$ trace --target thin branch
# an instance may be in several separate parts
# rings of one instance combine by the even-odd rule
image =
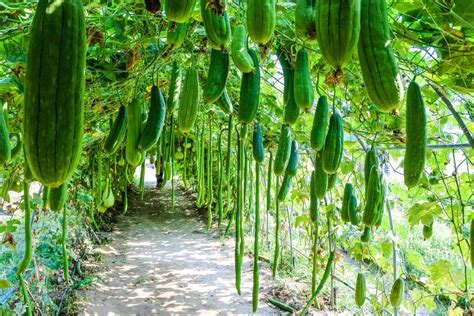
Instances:
[[[446,105],[458,123],[467,139],[469,143],[471,148],[474,148],[474,139],[470,133],[469,130],[463,121],[461,117],[454,108],[454,107],[447,97],[442,91],[432,84],[432,83],[428,82],[428,83],[437,94],[443,101]]]

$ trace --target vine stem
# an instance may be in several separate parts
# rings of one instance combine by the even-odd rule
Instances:
[[[428,84],[436,93],[443,101],[450,111],[456,120],[458,124],[461,128],[469,143],[471,148],[474,148],[474,139],[470,133],[468,128],[467,127],[459,114],[456,110],[455,110],[453,105],[445,94],[438,88],[434,85],[428,81]]]
[[[393,263],[393,277],[394,283],[398,276],[397,255],[397,250],[395,240],[392,240],[393,254],[393,259],[392,257]],[[392,215],[391,208],[389,201],[387,200],[385,204],[387,209],[389,219],[390,229],[393,236],[394,238],[395,236],[394,224]],[[398,316],[398,307],[394,307],[394,316]]]

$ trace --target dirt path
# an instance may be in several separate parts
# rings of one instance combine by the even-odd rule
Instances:
[[[252,262],[250,258],[245,258],[243,267],[242,296],[237,295],[234,287],[233,246],[232,240],[222,241],[215,233],[206,235],[204,224],[198,219],[198,215],[191,198],[177,192],[175,211],[171,210],[171,191],[168,187],[160,191],[148,187],[143,201],[132,197],[128,214],[120,219],[113,232],[108,235],[109,242],[97,250],[103,254],[104,258],[97,267],[97,280],[85,294],[83,315],[104,315],[197,314],[213,315],[220,314],[251,313]],[[261,298],[265,297],[266,287],[272,284],[269,269],[262,263],[261,270]],[[258,314],[273,314],[279,312],[269,307],[262,298]]]

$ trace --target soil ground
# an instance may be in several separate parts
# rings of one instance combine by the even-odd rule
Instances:
[[[82,304],[83,315],[119,315],[182,314],[191,315],[244,314],[251,314],[252,268],[252,259],[246,256],[243,263],[242,286],[242,296],[236,294],[234,279],[234,252],[232,239],[222,240],[214,228],[211,233],[205,233],[205,225],[199,212],[194,205],[194,197],[188,192],[177,190],[175,210],[171,209],[171,188],[167,186],[160,190],[153,188],[150,182],[146,189],[143,202],[137,195],[131,195],[128,214],[120,216],[114,231],[108,234],[108,243],[96,249],[104,257],[92,267],[96,272],[97,280],[85,294]],[[258,314],[275,314],[280,313],[266,304],[266,295],[273,283],[267,263],[261,263],[260,300]]]

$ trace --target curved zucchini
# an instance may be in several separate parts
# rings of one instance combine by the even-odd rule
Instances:
[[[207,79],[203,89],[203,101],[207,103],[212,103],[216,101],[222,94],[225,88],[227,80],[229,68],[229,55],[227,51],[218,50],[212,49],[211,53],[209,70]]]
[[[104,144],[104,149],[105,153],[110,155],[116,152],[120,146],[124,139],[126,134],[127,124],[128,108],[122,105],[119,109],[117,116],[112,125],[109,132]]]
[[[165,120],[166,114],[166,106],[163,95],[161,91],[157,86],[153,85],[151,89],[151,98],[150,109],[148,114],[148,118],[142,131],[140,137],[138,144],[138,149],[143,152],[151,149],[157,142],[161,135],[163,128]]]

